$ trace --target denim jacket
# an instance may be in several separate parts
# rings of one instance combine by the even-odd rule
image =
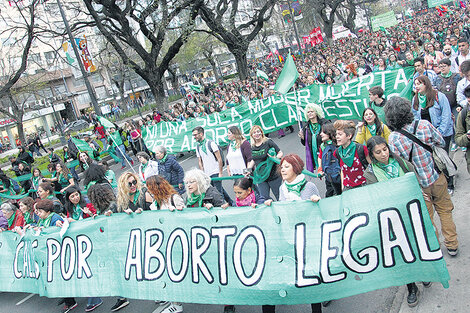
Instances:
[[[436,127],[439,132],[443,137],[447,137],[453,135],[453,123],[451,115],[451,111],[449,103],[447,97],[442,93],[438,91],[438,101],[435,100],[433,106],[429,108],[429,113],[431,118],[431,122],[434,127]],[[413,98],[413,104],[412,108],[413,114],[416,120],[421,120],[421,112],[422,108],[418,104],[418,110],[415,110],[414,107],[415,98]]]

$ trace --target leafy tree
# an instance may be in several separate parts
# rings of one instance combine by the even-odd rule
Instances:
[[[253,8],[250,12],[245,11],[239,7],[239,0],[216,0],[218,1],[206,2],[199,8],[200,14],[207,26],[209,30],[201,29],[199,30],[209,33],[225,44],[235,58],[240,79],[246,79],[248,76],[248,70],[247,53],[249,45],[255,38],[263,27],[265,22],[269,20],[272,14],[274,5],[277,0],[267,0],[258,7]],[[252,4],[259,3],[262,1],[257,1]],[[247,19],[242,18],[247,17]]]
[[[165,101],[164,92],[164,74],[168,69],[172,60],[178,53],[194,29],[196,18],[203,0],[191,0],[127,1],[101,0],[84,0],[87,10],[93,21],[92,25],[97,27],[102,34],[113,47],[125,64],[129,66],[146,81],[157,100],[157,104],[161,104]],[[75,29],[91,26],[87,21],[75,24]],[[142,61],[138,63],[134,58],[134,54]],[[133,52],[129,55],[128,49]]]
[[[0,21],[1,26],[0,36],[3,40],[0,50],[1,60],[2,66],[0,66],[2,72],[0,79],[0,113],[17,121],[16,123],[20,140],[25,143],[23,123],[23,118],[25,106],[25,102],[20,103],[15,100],[15,86],[27,68],[28,62],[28,58],[33,42],[38,35],[37,31],[36,22],[37,8],[40,0],[33,0],[31,1],[3,1],[0,7],[1,8]]]

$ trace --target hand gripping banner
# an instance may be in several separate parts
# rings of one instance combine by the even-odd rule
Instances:
[[[140,214],[114,214],[110,217],[101,216],[72,223],[62,237],[57,227],[48,228],[38,235],[30,231],[23,237],[11,232],[0,233],[0,291],[29,292],[51,297],[121,296],[135,299],[162,300],[197,303],[254,305],[315,303],[341,298],[391,286],[398,286],[417,281],[433,281],[448,286],[449,275],[417,181],[412,173],[403,177],[347,191],[343,195],[325,199],[316,204],[309,201],[273,203],[272,207],[212,209],[188,208],[180,212],[158,211],[147,211]]]

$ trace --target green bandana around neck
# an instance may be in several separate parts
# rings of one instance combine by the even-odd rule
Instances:
[[[138,201],[140,194],[140,190],[137,190],[135,194],[134,195],[133,201],[132,201],[134,205],[136,205]]]
[[[417,94],[418,96],[418,101],[420,106],[424,109],[426,107],[427,99],[426,95],[423,95],[419,93]]]
[[[10,216],[12,217],[8,218],[8,227],[10,228],[12,225],[14,221],[16,216],[16,212],[15,212]]]
[[[441,71],[441,76],[445,78],[448,78],[452,76],[452,72],[450,71],[449,70],[448,74],[444,75]]]
[[[197,195],[193,193],[189,195],[187,199],[187,205],[188,207],[192,207],[193,205],[197,203],[198,205],[198,207],[202,207],[202,203],[205,196],[205,193],[202,193]]]
[[[201,142],[198,142],[198,144],[201,150],[206,154],[207,154],[207,148],[206,144],[207,140],[205,137]]]
[[[236,151],[237,149],[236,144],[237,146],[237,142],[235,140],[230,142],[230,148],[233,150],[231,151]]]
[[[41,219],[39,223],[39,226],[48,227],[50,226],[52,217],[56,214],[53,212],[52,211],[46,219]]]
[[[168,157],[168,154],[165,154],[163,158],[160,160],[158,161],[162,164],[164,164],[166,161]]]
[[[344,148],[341,146],[338,148],[339,156],[348,167],[352,167],[352,166],[354,162],[356,147],[355,141],[354,143],[353,140],[347,148]]]
[[[382,181],[390,179],[399,177],[404,175],[404,172],[397,161],[392,157],[389,158],[389,163],[387,164],[383,164],[379,162],[374,162],[372,165],[373,170],[376,177],[379,182]]]
[[[324,148],[328,145],[330,145],[334,142],[330,139],[324,142],[322,142],[321,147],[322,150],[324,150]]]
[[[284,182],[288,191],[293,193],[300,197],[301,191],[305,185],[306,183],[305,175],[301,174],[297,176],[297,177],[292,183],[288,183],[287,181]],[[298,178],[300,179],[297,180],[297,178]]]
[[[83,215],[82,215],[83,213],[79,204],[77,204],[77,205],[73,207],[72,219],[75,220],[80,220]]]
[[[377,128],[375,123],[371,125],[367,124],[366,125],[368,129],[372,136],[376,136]]]

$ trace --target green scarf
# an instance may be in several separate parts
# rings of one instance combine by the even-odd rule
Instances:
[[[145,163],[141,163],[142,168],[141,169],[142,173],[143,173],[148,165],[149,161],[146,162],[148,163],[143,164]]]
[[[38,226],[49,227],[51,222],[52,217],[56,214],[53,212],[52,211],[46,219],[41,219],[38,224]]]
[[[318,166],[318,162],[317,153],[318,155],[317,137],[321,130],[319,123],[312,124],[311,122],[308,122],[309,128],[312,134],[311,143],[312,155],[313,161],[314,159],[315,168],[319,167]]]
[[[134,197],[132,201],[134,205],[136,205],[138,201],[140,194],[140,190],[137,190],[135,194],[134,193]]]
[[[205,139],[200,142],[198,142],[198,144],[201,150],[206,154],[207,154],[206,138],[203,138]]]
[[[39,177],[32,177],[32,182],[34,187],[38,186],[39,184],[38,185],[39,179]]]
[[[26,225],[34,223],[34,212],[32,215],[29,211],[25,213],[24,212],[24,217],[25,223]]]
[[[344,148],[341,146],[338,148],[339,156],[348,167],[352,167],[354,161],[356,148],[355,142],[351,142],[349,146],[346,148]]]
[[[47,195],[47,199],[51,199],[52,200],[53,199],[53,195],[49,195],[48,197]]]
[[[231,141],[230,144],[230,149],[231,147],[232,151],[236,151],[237,150],[236,143],[237,145],[236,141]]]
[[[168,157],[168,154],[164,154],[166,155],[160,160],[159,159],[159,163],[164,164],[166,161]]]
[[[268,156],[266,160],[258,164],[255,169],[253,173],[253,182],[254,184],[258,184],[265,181],[269,178],[274,162],[268,157],[271,156],[275,156],[276,154],[274,147],[271,147],[268,151]]]
[[[77,204],[77,205],[73,207],[72,219],[75,220],[80,220],[80,217],[82,217],[82,213],[83,213],[81,209],[80,205]]]
[[[289,183],[286,181],[284,182],[288,191],[293,193],[297,195],[298,196],[300,196],[302,188],[305,186],[306,182],[305,176],[304,175],[300,174],[305,177],[302,178],[302,179],[297,182],[293,183]]]
[[[64,159],[67,160],[68,158],[68,152],[64,152]]]
[[[15,219],[16,213],[15,211],[11,216],[12,217],[8,218],[8,227],[10,228],[12,225]]]
[[[418,96],[418,101],[420,106],[424,109],[426,106],[427,99],[426,95],[423,95],[419,93],[417,94]]]
[[[321,146],[320,146],[322,151],[324,150],[326,146],[331,144],[333,143],[331,139],[329,140],[325,141],[327,142],[322,142]]]
[[[198,195],[196,195],[193,193],[189,195],[187,199],[187,205],[188,207],[192,207],[195,203],[198,203],[198,207],[202,207],[202,202],[205,196],[205,193],[202,193]]]
[[[441,71],[441,76],[444,78],[448,78],[452,76],[452,72],[450,70],[449,73],[446,75],[442,74],[442,73]]]
[[[404,175],[404,172],[397,161],[393,158],[389,158],[389,163],[387,164],[383,164],[379,162],[374,162],[372,165],[373,170],[376,177],[379,182],[394,178],[396,178]]]
[[[414,59],[412,60],[406,60],[407,64],[411,66],[414,65]]]
[[[376,136],[376,131],[377,131],[375,122],[372,126],[366,123],[366,125],[368,129],[372,136]]]
[[[86,170],[89,168],[89,165],[86,163],[83,164],[83,169]]]

